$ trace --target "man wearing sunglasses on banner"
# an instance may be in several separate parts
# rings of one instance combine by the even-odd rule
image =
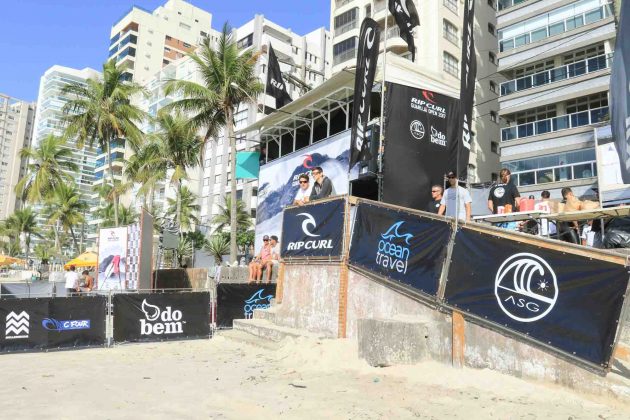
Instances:
[[[301,174],[299,177],[299,188],[295,198],[293,204],[300,206],[306,204],[309,200],[311,192],[310,180],[308,174]]]

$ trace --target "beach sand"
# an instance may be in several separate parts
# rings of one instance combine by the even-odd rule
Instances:
[[[210,339],[159,343],[128,344],[107,348],[38,353],[0,355],[0,366],[3,382],[0,392],[0,417],[8,419],[25,418],[83,419],[144,418],[219,418],[223,419],[282,418],[396,419],[405,418],[438,419],[630,419],[630,406],[612,398],[586,396],[560,387],[529,382],[487,370],[458,369],[432,362],[411,366],[373,368],[357,358],[356,344],[348,340],[289,339],[277,344],[262,342],[263,348],[238,339],[238,332],[224,332]]]

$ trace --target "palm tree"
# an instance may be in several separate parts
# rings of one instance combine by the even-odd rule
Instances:
[[[236,230],[237,226],[236,191],[236,140],[234,134],[234,113],[239,104],[251,102],[252,98],[263,92],[263,86],[253,71],[260,53],[255,53],[251,50],[239,51],[230,26],[226,23],[219,38],[217,51],[211,48],[209,39],[206,39],[199,49],[199,53],[188,54],[196,64],[203,81],[203,86],[192,81],[174,80],[168,81],[164,92],[168,95],[179,91],[185,98],[172,103],[168,107],[194,114],[191,118],[192,127],[205,129],[204,148],[206,142],[223,128],[226,141],[230,144],[231,179],[230,184],[232,211],[230,246],[230,260],[236,263],[237,255]]]
[[[49,194],[58,186],[72,180],[70,173],[78,171],[78,166],[71,161],[72,155],[72,150],[66,146],[66,142],[64,138],[57,137],[51,134],[43,139],[36,148],[23,148],[20,152],[20,157],[29,161],[26,175],[18,181],[15,190],[24,200],[32,203],[44,201]]]
[[[235,206],[236,208],[236,221],[235,226],[237,227],[236,231],[239,232],[245,231],[251,227],[252,227],[251,216],[247,210],[245,204],[242,200],[237,200],[236,205],[232,207],[232,197],[226,195],[223,206],[219,205],[219,213],[214,216],[211,223],[217,224],[216,232],[220,232],[227,226],[233,225],[232,210]],[[236,236],[231,231],[230,235]]]
[[[182,232],[192,230],[193,226],[201,223],[196,215],[200,212],[200,207],[197,203],[197,196],[190,189],[184,186],[179,189],[178,195],[175,199],[171,198],[167,198],[168,206],[166,216],[170,218],[173,218],[178,221],[180,228],[180,236],[182,236]]]
[[[102,220],[98,227],[104,228],[105,227],[115,227],[129,225],[138,221],[138,215],[132,206],[126,206],[119,204],[117,213],[115,212],[113,202],[106,205],[99,208],[96,212],[97,217]],[[116,213],[118,216],[118,224],[116,224]]]
[[[230,251],[229,244],[229,240],[221,235],[213,235],[207,243],[204,248],[207,253],[215,258],[215,264],[220,265],[222,260],[222,256],[226,254]]]
[[[81,200],[81,195],[74,184],[63,184],[56,187],[48,199],[47,204],[46,211],[49,215],[49,222],[53,224],[57,223],[65,231],[69,231],[71,235],[75,252],[79,249],[74,229],[74,226],[85,222],[84,212],[88,209],[88,204]],[[59,239],[57,235],[56,241],[57,250],[60,251]]]
[[[145,146],[140,148],[135,154],[129,157],[125,166],[124,173],[131,183],[135,183],[140,185],[137,194],[143,198],[143,207],[153,214],[155,189],[158,188],[160,182],[166,179],[167,174],[163,167],[159,167],[151,164],[151,155],[152,149]]]
[[[196,133],[196,129],[180,114],[171,115],[165,112],[160,112],[157,119],[159,130],[150,137],[150,141],[141,150],[141,156],[144,161],[144,165],[140,167],[138,172],[148,172],[154,174],[163,174],[170,173],[170,182],[176,189],[176,198],[175,208],[173,212],[176,222],[180,229],[180,237],[182,230],[183,216],[182,199],[186,193],[186,198],[191,200],[186,205],[191,206],[195,200],[194,194],[189,190],[183,191],[183,181],[188,179],[187,169],[201,165],[200,159],[203,141]],[[185,209],[190,216],[194,210],[198,211],[200,206]],[[190,219],[186,223],[190,228]]]
[[[28,260],[29,256],[31,240],[33,236],[42,237],[39,231],[37,221],[36,222],[37,214],[29,207],[17,210],[5,220],[5,227],[8,231],[13,232],[14,237],[18,238],[20,246],[25,255],[26,260]]]
[[[149,115],[131,102],[132,95],[145,94],[145,89],[138,84],[127,81],[123,78],[123,70],[116,67],[115,60],[110,60],[103,65],[103,75],[101,80],[89,79],[84,84],[74,82],[66,85],[62,90],[63,94],[70,97],[63,108],[67,125],[65,135],[69,138],[77,138],[77,147],[82,147],[86,143],[91,146],[96,142],[101,149],[106,151],[109,169],[110,185],[115,185],[111,154],[112,142],[122,138],[135,150],[139,147],[143,139],[143,133],[137,126]],[[114,221],[115,226],[119,226],[118,201],[118,193],[114,189],[113,196]]]

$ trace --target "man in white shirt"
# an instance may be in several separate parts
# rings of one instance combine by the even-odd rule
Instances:
[[[311,194],[312,187],[310,185],[310,180],[308,174],[301,174],[299,177],[299,188],[293,203],[295,205],[303,205],[307,203]]]
[[[69,270],[64,275],[65,283],[65,287],[68,295],[69,295],[78,291],[80,276],[76,271],[76,266],[72,265]]]
[[[447,174],[447,176],[450,186],[445,192],[440,203],[440,207],[438,211],[439,215],[445,215],[450,217],[457,217],[461,220],[465,220],[467,222],[471,222],[471,207],[472,201],[469,191],[458,185],[457,175],[452,171]]]

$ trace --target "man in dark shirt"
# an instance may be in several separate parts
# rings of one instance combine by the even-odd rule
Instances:
[[[518,202],[516,199],[520,197],[520,193],[514,183],[510,182],[511,173],[509,169],[503,168],[500,172],[500,183],[498,183],[491,188],[488,199],[488,207],[491,212],[495,214],[499,213],[499,207],[503,207],[504,212],[508,213],[518,211]]]
[[[323,174],[322,168],[318,166],[314,168],[311,172],[315,180],[309,199],[311,201],[328,197],[334,194],[334,189],[331,180]]]
[[[439,185],[433,185],[431,188],[431,196],[432,198],[426,210],[426,211],[437,214],[440,207],[440,203],[442,199],[443,191],[443,187]]]

